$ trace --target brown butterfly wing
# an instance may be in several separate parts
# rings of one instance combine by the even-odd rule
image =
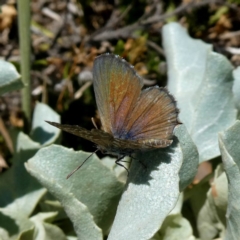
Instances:
[[[130,115],[133,110],[140,95],[143,84],[143,80],[139,77],[131,66],[123,59],[115,55],[111,54],[105,54],[96,58],[94,62],[93,71],[93,83],[96,100],[102,126],[104,131],[113,134],[114,137],[118,138],[124,130],[127,123],[128,116]]]
[[[90,131],[77,125],[76,125],[58,124],[60,123],[45,121],[48,123],[64,131],[75,135],[81,137],[94,143],[98,145],[98,146],[102,146],[104,149],[108,149],[112,143],[113,141],[113,136],[107,133],[97,129],[93,129]]]
[[[129,155],[132,153],[140,151],[155,149],[159,148],[163,148],[169,146],[170,144],[171,146],[172,140],[158,140],[154,139],[150,140],[151,139],[145,140],[133,140],[119,139],[115,138],[113,141],[111,146],[112,152],[115,152],[120,153],[124,155]]]
[[[133,110],[129,116],[125,131],[121,138],[131,139],[146,144],[159,146],[163,145],[163,147],[170,145],[172,141],[165,141],[172,139],[173,131],[175,127],[178,123],[177,117],[179,112],[176,106],[176,103],[174,99],[165,88],[153,87],[143,90]]]

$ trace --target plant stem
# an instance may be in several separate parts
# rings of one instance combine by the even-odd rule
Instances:
[[[27,122],[28,126],[30,124],[31,118],[31,91],[30,70],[30,65],[31,49],[30,38],[31,40],[30,29],[30,1],[28,0],[18,0],[18,25],[19,29],[20,49],[20,60],[21,72],[22,80],[25,86],[22,90],[22,109],[25,115]]]

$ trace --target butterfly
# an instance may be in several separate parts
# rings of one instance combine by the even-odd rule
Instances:
[[[68,125],[45,121],[60,129],[88,140],[96,144],[98,149],[94,152],[100,150],[105,153],[110,154],[117,155],[118,157],[115,163],[125,168],[120,162],[126,156],[130,156],[137,152],[146,151],[155,149],[168,147],[172,144],[173,130],[179,124],[178,117],[179,110],[176,106],[176,102],[173,96],[169,93],[167,89],[156,86],[147,88],[142,90],[143,84],[143,80],[136,72],[132,66],[119,56],[107,53],[99,56],[95,59],[93,67],[93,84],[97,106],[103,130],[97,129],[88,130],[77,125]],[[88,158],[87,158],[79,167],[69,174],[67,178],[71,176],[74,172],[78,170]]]

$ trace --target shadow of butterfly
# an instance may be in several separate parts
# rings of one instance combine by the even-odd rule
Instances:
[[[98,145],[97,149],[94,153],[99,150],[105,153],[117,155],[118,157],[115,163],[125,168],[128,171],[120,162],[125,156],[131,156],[133,153],[167,147],[172,144],[173,131],[175,126],[179,124],[177,117],[179,112],[176,106],[176,102],[171,94],[170,95],[166,88],[161,88],[157,86],[141,90],[143,86],[143,80],[136,72],[133,67],[120,57],[112,54],[103,54],[95,59],[93,69],[93,85],[98,109],[102,126],[102,130],[98,129],[92,129],[91,131],[76,125],[63,125],[58,123],[45,121],[58,128],[88,140]],[[66,177],[68,178],[83,165],[87,158],[82,164]]]

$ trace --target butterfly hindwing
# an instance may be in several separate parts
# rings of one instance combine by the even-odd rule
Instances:
[[[177,117],[178,115],[178,110],[176,107],[176,103],[174,99],[168,92],[165,88],[152,87],[142,91],[140,96],[133,110],[130,115],[125,128],[125,132],[123,137],[128,139],[137,140],[147,141],[154,144],[158,140],[165,140],[172,139],[173,130],[178,123]]]

